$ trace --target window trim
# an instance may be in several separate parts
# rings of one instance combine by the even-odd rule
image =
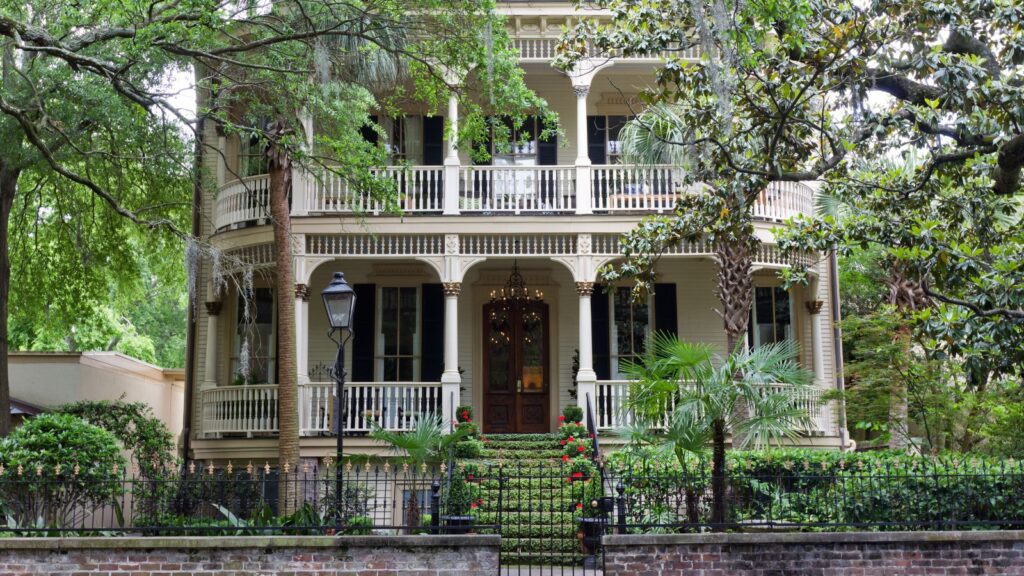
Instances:
[[[266,358],[268,363],[267,372],[267,382],[246,382],[245,385],[276,384],[278,379],[278,361],[277,357],[278,349],[278,324],[277,295],[273,287],[265,286],[254,286],[252,291],[261,290],[269,290],[271,295],[271,322],[269,348],[268,354],[257,356],[250,349],[250,365],[253,358]],[[235,290],[233,305],[233,321],[230,326],[231,334],[228,362],[229,377],[228,382],[233,386],[239,366],[242,334],[238,331],[241,321],[239,309],[241,294]]]

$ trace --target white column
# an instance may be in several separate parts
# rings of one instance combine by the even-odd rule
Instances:
[[[591,336],[592,332],[591,319],[591,298],[594,288],[594,282],[576,282],[576,286],[579,297],[579,369],[577,373],[577,403],[584,411],[584,415],[586,419],[586,403],[589,396],[592,409],[596,409],[596,374],[593,368],[593,356]]]
[[[449,97],[448,113],[449,131],[449,137],[446,144],[447,152],[444,162],[444,202],[443,215],[459,215],[459,173],[460,163],[457,146],[458,116],[458,101],[456,95],[452,93]]]
[[[458,370],[458,300],[461,290],[461,282],[446,282],[442,284],[445,297],[444,352],[444,370],[441,377],[442,399],[442,411],[447,430],[447,423],[455,420],[455,411],[460,401],[460,393],[461,377]]]
[[[295,318],[296,340],[296,361],[298,381],[300,385],[309,382],[308,360],[309,356],[309,306],[308,301],[310,293],[309,285],[299,282],[295,286]]]
[[[577,156],[575,161],[576,171],[576,213],[580,215],[592,214],[591,181],[591,163],[589,159],[587,121],[587,97],[589,93],[589,76],[585,85],[574,83],[573,89],[576,95],[576,117],[577,135],[576,140]]]
[[[810,315],[812,348],[812,361],[815,380],[816,384],[820,384],[824,376],[824,367],[822,349],[822,345],[821,318],[820,314],[823,304],[822,300],[812,300],[805,303],[807,309]]]
[[[205,302],[207,314],[206,346],[203,379],[201,389],[206,389],[216,387],[217,383],[216,369],[217,359],[218,321],[219,315],[222,309],[222,302],[218,300]]]

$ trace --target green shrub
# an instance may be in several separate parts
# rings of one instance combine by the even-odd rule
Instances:
[[[121,399],[114,401],[83,401],[61,406],[56,412],[76,416],[87,422],[110,432],[120,441],[125,450],[129,451],[134,462],[144,476],[173,467],[176,463],[174,438],[163,422],[156,417],[149,406],[142,402],[128,402]]]
[[[571,500],[576,511],[583,517],[603,517],[604,515],[593,503],[603,496],[603,490],[600,472],[592,462],[585,458],[575,458],[564,469],[567,473],[566,481],[570,484]]]
[[[365,516],[358,516],[349,519],[346,527],[343,531],[343,534],[348,535],[368,535],[372,534],[373,522],[372,518]]]
[[[111,433],[71,415],[52,413],[40,415],[29,421],[0,441],[0,463],[11,477],[0,484],[0,509],[20,525],[36,525],[41,521],[47,526],[76,524],[95,509],[114,500],[119,495],[126,461],[121,455],[120,444]],[[24,481],[18,481],[19,472]]]
[[[562,414],[566,422],[571,423],[580,423],[583,419],[583,410],[580,406],[574,405],[569,405],[564,408]]]
[[[468,515],[473,508],[477,500],[475,486],[467,481],[468,472],[464,469],[454,471],[442,491],[442,509],[445,515],[456,516]]]
[[[470,405],[462,405],[457,407],[456,412],[456,417],[458,422],[471,422],[473,418],[473,407]]]
[[[480,457],[485,444],[480,440],[472,438],[468,438],[455,444],[454,453],[455,457],[461,459],[471,459]]]

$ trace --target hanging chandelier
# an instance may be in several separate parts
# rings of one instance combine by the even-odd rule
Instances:
[[[532,294],[526,285],[525,280],[518,268],[518,261],[517,258],[514,262],[513,270],[508,279],[504,288],[497,290],[492,290],[490,294],[490,299],[491,303],[502,303],[525,302],[533,301],[538,302],[543,300],[543,292],[539,290],[534,290]]]

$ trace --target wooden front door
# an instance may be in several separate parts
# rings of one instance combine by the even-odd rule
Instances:
[[[536,301],[524,302],[515,301],[485,304],[483,313],[485,395],[483,430],[489,433],[541,433],[549,431],[549,388],[550,384],[549,353],[548,304]]]

